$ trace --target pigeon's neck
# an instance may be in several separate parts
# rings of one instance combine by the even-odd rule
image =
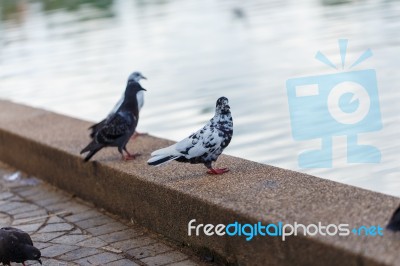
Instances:
[[[232,130],[233,124],[231,113],[230,111],[226,112],[216,112],[215,115],[212,120],[214,120],[211,122],[217,125],[215,126],[221,130],[226,131]]]
[[[132,112],[132,109],[134,114],[136,116],[137,116],[139,111],[137,96],[138,90],[139,89],[137,86],[141,87],[138,83],[134,83],[130,82],[127,86],[124,97],[124,100],[120,108],[121,111],[127,111]]]
[[[231,112],[229,110],[227,111],[220,110],[216,110],[215,115],[215,117],[220,116],[229,116],[229,117],[231,116]]]

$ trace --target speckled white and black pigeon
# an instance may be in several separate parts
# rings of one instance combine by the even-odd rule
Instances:
[[[225,148],[229,145],[233,134],[233,122],[227,97],[220,97],[216,103],[216,109],[214,117],[202,128],[188,137],[173,145],[159,150],[154,151],[151,155],[152,157],[148,160],[148,164],[154,166],[161,165],[173,160],[180,162],[188,162],[192,164],[197,164],[202,163],[210,170],[206,173],[213,174],[222,174],[229,171],[227,168],[218,169],[212,168],[212,163],[216,161]]]
[[[94,138],[95,135],[99,128],[101,128],[106,121],[116,113],[117,113],[121,106],[124,101],[125,96],[125,92],[123,94],[119,100],[115,105],[111,111],[106,118],[99,122],[99,123],[95,124],[89,128],[91,130],[90,137]],[[139,87],[141,87],[140,83],[138,82],[142,79],[148,79],[139,72],[133,72],[128,78],[128,84],[135,85]],[[136,95],[137,100],[138,104],[138,111],[140,112],[144,104],[144,94],[143,90],[140,90]],[[139,133],[135,132],[134,136],[142,135],[144,133]]]
[[[395,211],[392,216],[387,226],[385,227],[389,230],[394,231],[400,231],[400,205]]]
[[[125,92],[123,101],[118,110],[97,127],[92,140],[81,152],[81,154],[89,152],[84,161],[86,162],[100,150],[105,147],[117,147],[124,160],[128,160],[135,159],[135,155],[128,152],[126,145],[134,133],[139,119],[139,109],[136,95],[141,91],[146,91],[136,82],[128,82]],[[124,150],[127,155],[122,154]]]
[[[30,260],[35,260],[42,264],[41,259],[41,252],[37,248],[33,246],[33,243],[28,233],[13,227],[5,227],[0,229],[0,262],[4,265],[11,265],[11,262],[21,263],[25,266],[25,261]]]

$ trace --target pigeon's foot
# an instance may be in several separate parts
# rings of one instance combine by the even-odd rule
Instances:
[[[225,173],[230,171],[229,170],[228,168],[214,169],[212,168],[208,171],[206,172],[209,174],[216,175],[220,175]]]
[[[147,133],[140,133],[136,131],[135,132],[131,138],[133,140],[140,136],[144,136],[149,134]]]
[[[132,154],[124,155],[122,156],[122,160],[126,161],[135,160],[136,158],[137,157],[141,155],[137,153],[138,154]]]

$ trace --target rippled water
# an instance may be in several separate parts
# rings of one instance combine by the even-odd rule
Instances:
[[[396,140],[400,132],[398,120],[400,92],[399,86],[400,80],[400,1],[365,1],[311,0],[306,1],[256,0],[245,1],[223,0],[160,0],[156,1],[112,0],[41,1],[15,0],[1,0],[0,41],[0,98],[10,99],[80,118],[96,121],[105,116],[122,93],[128,74],[134,70],[139,70],[149,78],[141,84],[148,89],[138,130],[162,137],[177,140],[196,130],[212,116],[216,99],[222,95],[229,98],[234,118],[234,138],[225,153],[277,166],[305,172],[329,179],[393,195],[400,196],[400,169],[398,156],[400,145]],[[360,140],[380,148],[383,161],[379,164],[347,164],[345,158],[345,142],[341,139],[335,140],[335,160],[333,169],[299,169],[297,155],[302,151],[319,146],[318,140],[309,142],[295,142],[291,134],[289,111],[285,83],[288,78],[336,72],[313,58],[319,49],[337,64],[341,61],[337,43],[338,38],[349,38],[347,61],[353,61],[370,47],[375,55],[358,66],[357,70],[374,68],[377,72],[383,126],[383,130],[360,135]]]

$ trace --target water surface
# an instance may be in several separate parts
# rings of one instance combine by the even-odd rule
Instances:
[[[264,163],[308,173],[329,179],[393,195],[400,196],[400,170],[398,157],[400,145],[396,140],[400,132],[399,124],[400,76],[400,1],[338,1],[252,0],[246,1],[224,0],[159,0],[155,1],[113,0],[94,1],[86,0],[67,1],[31,0],[1,0],[0,41],[0,97],[84,119],[96,121],[104,117],[123,92],[128,73],[138,69],[149,78],[141,83],[148,91],[138,130],[169,139],[179,140],[203,125],[213,114],[216,99],[222,95],[229,98],[234,118],[235,135],[226,153]],[[318,146],[320,141],[297,142],[292,139],[285,82],[288,78],[336,72],[313,58],[319,49],[336,63],[341,63],[337,43],[338,38],[349,39],[347,60],[352,62],[370,47],[375,55],[358,66],[356,70],[376,68],[379,89],[383,127],[381,131],[361,135],[359,140],[377,147],[382,151],[382,162],[378,164],[347,164],[345,158],[345,141],[341,138],[335,139],[335,159],[333,169],[300,169],[297,160],[299,152]]]

